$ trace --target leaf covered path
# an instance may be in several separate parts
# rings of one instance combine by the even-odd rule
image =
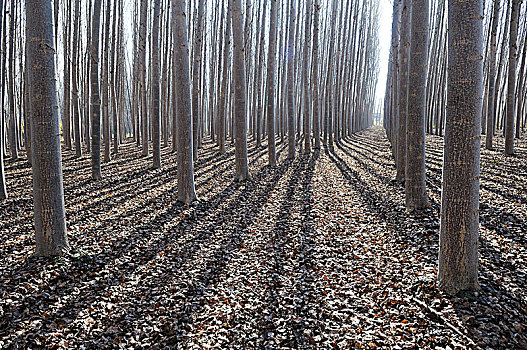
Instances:
[[[288,162],[286,145],[278,143],[279,166],[268,168],[266,149],[249,148],[253,182],[233,183],[234,148],[221,157],[210,142],[204,146],[195,170],[199,203],[191,207],[178,207],[175,202],[176,178],[175,157],[165,149],[162,169],[150,170],[150,159],[141,158],[133,144],[124,145],[122,154],[103,167],[103,182],[91,182],[88,156],[79,161],[69,153],[64,154],[66,207],[72,256],[51,260],[33,258],[31,171],[23,162],[7,163],[7,179],[11,197],[1,204],[0,291],[0,348],[78,347],[117,348],[265,348],[272,349],[329,348],[444,348],[448,346],[465,348],[527,348],[527,294],[526,290],[527,236],[527,170],[525,162],[527,143],[518,144],[518,157],[507,158],[496,152],[483,151],[480,255],[482,291],[474,295],[447,297],[435,287],[438,241],[442,138],[428,137],[428,190],[433,206],[426,212],[411,215],[404,210],[404,189],[390,182],[396,173],[382,129],[370,129],[342,142]]]

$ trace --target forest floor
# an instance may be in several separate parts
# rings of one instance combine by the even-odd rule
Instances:
[[[497,151],[483,151],[481,185],[480,292],[451,297],[436,288],[442,147],[442,138],[431,136],[427,139],[428,191],[433,207],[421,213],[407,213],[404,207],[404,189],[390,181],[395,177],[395,169],[383,130],[373,127],[329,148],[287,162],[287,146],[278,142],[279,166],[268,168],[266,149],[248,145],[253,182],[237,183],[233,181],[234,150],[230,146],[226,155],[218,155],[212,142],[205,143],[195,169],[199,203],[190,207],[176,206],[175,156],[164,148],[162,169],[150,170],[151,158],[143,158],[134,144],[123,145],[120,154],[103,167],[104,180],[96,184],[90,180],[89,156],[76,160],[71,152],[64,153],[64,176],[67,220],[72,255],[56,259],[34,258],[31,173],[26,161],[6,161],[9,200],[0,203],[0,348],[133,348],[334,349],[355,348],[429,349],[458,348],[527,349],[527,141],[518,142],[516,157],[506,157]],[[503,139],[496,140],[502,149]]]

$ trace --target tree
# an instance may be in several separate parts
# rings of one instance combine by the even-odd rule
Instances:
[[[296,145],[295,120],[295,108],[294,85],[295,85],[294,76],[295,46],[295,33],[296,11],[296,0],[290,0],[289,32],[287,48],[287,93],[288,115],[288,159],[295,159]]]
[[[508,83],[507,94],[507,112],[505,120],[505,155],[514,155],[514,127],[515,115],[516,89],[516,72],[517,66],[518,46],[517,42],[520,4],[520,0],[511,0],[511,20],[510,24],[509,47]]]
[[[7,195],[5,175],[4,162],[4,127],[3,118],[1,118],[3,114],[3,104],[0,103],[0,195],[0,200],[7,199]],[[0,0],[0,39],[2,36],[2,26],[3,6],[4,8],[3,0]],[[3,81],[3,69],[0,69],[0,81]]]
[[[397,153],[397,171],[396,180],[400,183],[404,183],[405,179],[406,161],[406,122],[408,107],[408,68],[410,40],[411,0],[403,0],[403,5],[401,15],[401,29],[400,34],[399,57],[400,70],[399,79],[399,112],[397,118]]]
[[[231,15],[233,47],[233,74],[235,90],[234,112],[235,124],[235,151],[236,171],[235,178],[239,181],[250,179],[247,151],[247,121],[246,98],[246,88],[244,46],[243,21],[241,9],[241,0],[229,0],[229,6],[232,8]],[[274,137],[274,135],[268,135],[268,137]]]
[[[453,294],[463,290],[474,290],[478,288],[478,254],[480,147],[483,81],[483,24],[483,0],[472,1],[449,1],[448,12],[449,33],[448,38],[448,65],[449,73],[447,81],[448,97],[446,117],[441,216],[438,283],[441,289]]]
[[[203,33],[203,21],[205,5],[205,0],[198,0],[198,13],[195,34],[194,48],[193,52],[194,58],[193,70],[192,74],[193,76],[192,87],[192,102],[193,124],[193,154],[194,160],[197,160],[198,154],[198,137],[200,131],[199,124],[199,116],[201,111],[200,106],[201,80],[202,49]]]
[[[314,149],[320,149],[320,105],[319,98],[318,79],[319,71],[318,67],[319,53],[319,23],[320,5],[318,0],[314,0],[314,8],[313,31],[313,56],[312,60],[313,72],[313,88],[313,121]]]
[[[411,28],[411,37],[409,73],[408,110],[406,122],[406,150],[407,154],[406,161],[405,177],[406,207],[411,210],[416,209],[422,209],[428,205],[426,189],[425,148],[425,116],[426,112],[425,108],[426,100],[425,95],[428,53],[428,44],[429,4],[428,0],[412,0],[411,13],[412,11]]]
[[[305,16],[306,16],[304,32],[305,36],[304,50],[303,54],[304,58],[302,63],[303,71],[303,89],[304,97],[303,95],[304,107],[303,116],[304,120],[303,124],[304,130],[304,153],[309,154],[311,151],[311,113],[312,101],[310,93],[311,89],[309,75],[310,61],[309,59],[311,51],[310,52],[311,38],[311,22],[312,0],[306,0],[305,5]]]
[[[80,15],[80,0],[75,0],[74,20],[73,37],[72,60],[72,95],[73,113],[74,135],[74,140],[76,156],[79,157],[82,155],[81,141],[80,124],[79,97],[79,91],[77,79],[78,73],[78,68],[77,64],[78,56],[78,43],[79,37]]]
[[[161,166],[160,143],[160,67],[160,55],[159,42],[160,20],[160,12],[161,0],[155,0],[154,5],[153,24],[152,39],[153,43],[152,48],[152,93],[153,113],[152,117],[153,131],[152,137],[153,141],[153,168],[156,169]]]
[[[275,94],[276,86],[276,62],[277,40],[277,0],[271,0],[270,24],[269,39],[268,63],[267,66],[267,123],[268,141],[269,163],[270,166],[275,166],[276,164],[275,127],[275,114],[276,106],[275,108],[276,92]]]
[[[142,156],[148,156],[149,152],[148,145],[148,136],[149,132],[148,123],[146,80],[146,63],[147,21],[148,17],[147,8],[147,0],[141,0],[140,15],[139,42],[139,51],[138,55],[139,67],[139,79],[140,89],[139,93],[140,95],[142,135]]]
[[[96,181],[102,180],[100,152],[101,140],[100,124],[101,122],[101,102],[99,90],[99,38],[100,24],[101,4],[102,0],[95,0],[94,5],[92,21],[91,44],[90,56],[91,62],[90,71],[91,93],[91,127],[92,131],[91,146],[91,153],[92,179]]]
[[[63,51],[64,66],[63,107],[63,112],[62,117],[63,125],[62,129],[64,137],[65,148],[69,151],[72,147],[71,132],[71,117],[70,113],[71,107],[71,79],[70,51],[71,11],[71,6],[70,2],[65,2],[64,16],[65,16],[64,20]]]
[[[8,128],[10,152],[12,159],[18,159],[18,149],[17,126],[15,111],[15,88],[14,90],[15,82],[15,44],[16,40],[15,33],[15,21],[17,5],[15,1],[11,1],[9,47],[9,59],[8,57],[9,66],[8,70],[9,76],[8,84],[9,114],[9,123]]]
[[[486,132],[486,148],[490,150],[493,149],[493,141],[495,122],[495,117],[496,113],[495,106],[495,88],[497,84],[496,79],[496,40],[499,18],[500,0],[493,0],[493,14],[491,19],[492,23],[491,37],[490,46],[491,54],[489,63],[490,69],[487,80],[489,85],[488,92],[489,99],[488,102]]]
[[[102,68],[102,82],[101,86],[102,90],[102,123],[103,135],[104,157],[103,159],[105,163],[110,161],[110,136],[109,113],[109,63],[110,33],[111,0],[106,0],[106,12],[104,26],[104,50]]]
[[[186,0],[172,0],[172,10],[174,53],[175,60],[173,73],[176,87],[173,91],[174,102],[177,107],[177,127],[178,133],[177,140],[178,144],[177,149],[178,201],[182,203],[189,204],[197,199],[195,191],[194,179],[192,121],[191,93],[188,40],[187,31]]]
[[[36,244],[36,255],[42,256],[61,255],[68,251],[68,242],[66,232],[65,212],[60,141],[59,123],[55,71],[55,58],[52,7],[51,0],[34,0],[25,2],[26,10],[27,61],[29,66],[31,111],[32,121],[31,128],[33,149],[32,154],[34,213]]]

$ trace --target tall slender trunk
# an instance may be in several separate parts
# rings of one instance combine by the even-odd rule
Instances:
[[[9,55],[8,59],[9,67],[8,71],[9,75],[8,84],[9,113],[9,123],[8,128],[10,152],[12,159],[18,159],[18,151],[17,126],[15,106],[15,93],[14,89],[15,83],[15,68],[14,70],[15,60],[14,56],[15,50],[15,31],[16,1],[11,1],[10,22],[9,49]]]
[[[271,0],[270,24],[267,72],[267,122],[268,144],[269,166],[276,166],[275,126],[275,118],[276,82],[276,62],[277,40],[277,0]]]
[[[110,33],[111,0],[106,0],[106,9],[104,31],[104,51],[103,56],[102,79],[101,87],[102,89],[102,127],[103,131],[104,159],[105,163],[110,161],[110,136],[109,113],[109,63]]]
[[[305,5],[306,8],[305,13],[306,18],[304,31],[305,39],[304,45],[303,74],[303,89],[304,97],[303,95],[304,109],[303,113],[304,141],[304,153],[311,153],[311,119],[312,97],[310,93],[311,89],[310,82],[310,56],[311,50],[310,51],[311,41],[311,24],[312,0],[306,0]]]
[[[312,63],[313,71],[312,83],[313,87],[313,125],[314,147],[316,149],[320,149],[320,112],[319,89],[319,67],[318,63],[319,59],[319,16],[321,6],[318,0],[314,0],[314,8],[313,31],[313,59]]]
[[[229,7],[233,7],[231,12],[232,18],[233,60],[233,78],[235,89],[234,118],[235,128],[235,151],[236,173],[235,177],[239,182],[250,178],[248,163],[247,146],[247,120],[246,97],[246,89],[245,68],[243,22],[241,7],[241,0],[229,0]],[[273,135],[269,135],[271,138]]]
[[[147,21],[148,18],[147,13],[147,0],[141,0],[140,15],[139,47],[138,62],[139,60],[139,83],[140,87],[139,91],[141,104],[141,115],[142,137],[142,156],[148,156],[149,152],[148,143],[149,138],[148,118],[147,93],[146,88],[146,65]]]
[[[173,24],[174,58],[175,56],[173,73],[176,88],[173,91],[173,102],[177,108],[177,129],[178,133],[177,142],[178,142],[177,151],[178,201],[186,204],[190,204],[197,199],[195,191],[193,161],[192,112],[190,75],[186,12],[186,0],[172,0],[172,18]]]
[[[91,146],[91,157],[92,179],[96,181],[102,180],[100,152],[101,138],[100,126],[101,120],[101,102],[99,90],[99,61],[100,57],[99,52],[99,36],[100,26],[101,4],[102,0],[95,0],[94,5],[92,21],[91,46],[91,51],[90,58],[91,64],[90,71],[91,93],[91,127],[92,131]]]
[[[449,293],[454,294],[462,290],[471,290],[478,289],[478,279],[479,192],[480,158],[480,147],[483,81],[483,16],[483,0],[464,1],[449,1],[448,12],[449,33],[448,40],[448,76],[447,80],[448,98],[447,119],[445,133],[440,238],[438,283],[440,287]]]
[[[515,112],[516,108],[515,103],[517,99],[515,95],[516,93],[516,74],[517,66],[518,46],[517,42],[520,4],[520,0],[511,0],[511,20],[510,24],[509,47],[508,81],[507,96],[507,112],[505,120],[505,155],[514,155],[514,130]]]
[[[403,6],[401,16],[401,32],[399,49],[400,77],[399,106],[399,114],[397,120],[397,155],[398,159],[397,164],[397,174],[396,178],[399,183],[404,183],[405,179],[406,158],[406,120],[408,108],[408,54],[410,43],[411,0],[403,0]]]
[[[63,51],[64,66],[63,89],[63,111],[62,118],[63,124],[62,126],[64,138],[65,149],[69,150],[72,148],[71,131],[71,73],[70,49],[71,29],[71,10],[72,6],[69,2],[65,2],[64,16],[65,16],[64,20]]]
[[[6,199],[8,195],[7,195],[5,175],[4,162],[4,136],[3,106],[0,102],[0,200]],[[3,0],[0,0],[0,38],[2,38],[2,31],[3,11],[4,5]],[[0,82],[3,82],[3,69],[0,68]],[[0,61],[1,64],[1,58]]]
[[[296,145],[295,118],[295,104],[294,87],[295,83],[294,79],[295,47],[295,34],[296,12],[296,0],[290,0],[290,6],[289,26],[289,30],[287,50],[287,93],[288,115],[288,159],[295,159]]]
[[[198,157],[198,136],[200,131],[199,124],[200,120],[199,116],[201,112],[200,98],[201,92],[201,71],[203,31],[202,29],[203,23],[203,17],[206,0],[198,0],[198,13],[195,34],[194,50],[193,53],[194,57],[192,87],[192,102],[193,124],[193,156],[196,161]]]
[[[426,109],[425,111],[426,98],[425,94],[428,54],[429,10],[429,4],[428,0],[412,0],[411,38],[409,72],[408,112],[406,123],[407,135],[406,139],[407,149],[407,155],[405,175],[406,205],[407,209],[421,209],[428,206],[426,187],[425,152],[425,123]]]
[[[34,214],[36,245],[36,256],[63,255],[69,248],[67,239],[65,213],[62,167],[60,144],[59,122],[55,73],[55,50],[49,48],[54,48],[52,7],[50,0],[33,0],[26,2],[26,29],[30,83],[31,115],[33,119],[31,128],[32,140],[34,146],[32,154]]]
[[[153,113],[152,117],[153,131],[152,137],[153,141],[153,168],[156,169],[161,166],[160,137],[160,117],[161,119],[160,110],[160,55],[159,42],[160,20],[160,12],[161,0],[155,0],[154,3],[153,24],[152,37],[152,93]]]
[[[74,135],[74,139],[76,156],[79,157],[82,155],[81,138],[80,122],[79,99],[79,92],[77,79],[78,73],[78,47],[80,20],[81,15],[80,12],[80,6],[81,0],[75,0],[73,37],[72,60],[72,95],[73,113]]]

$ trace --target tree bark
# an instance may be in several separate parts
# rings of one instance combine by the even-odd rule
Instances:
[[[153,142],[153,168],[156,169],[161,166],[160,137],[160,117],[161,119],[160,110],[160,55],[159,42],[160,20],[160,12],[161,0],[155,0],[154,3],[153,25],[152,38],[153,43],[152,48],[152,92],[153,114],[152,116],[153,132],[152,138]]]
[[[312,64],[313,70],[312,87],[313,91],[312,95],[313,99],[313,125],[314,147],[316,149],[320,149],[320,116],[319,85],[318,81],[319,75],[318,63],[319,59],[319,19],[320,7],[319,0],[314,0],[314,8],[313,31],[313,53]]]
[[[36,239],[36,255],[41,256],[62,255],[69,249],[66,230],[63,182],[60,143],[59,123],[55,71],[55,48],[53,36],[53,20],[51,0],[34,0],[26,2],[26,22],[27,50],[30,79],[30,90],[32,125],[31,129],[33,149],[32,156],[34,207],[35,235]]]
[[[190,78],[189,53],[187,27],[186,0],[172,0],[172,10],[173,32],[175,63],[173,73],[176,87],[173,91],[174,102],[177,107],[177,129],[178,133],[177,142],[178,142],[177,151],[178,201],[186,204],[190,204],[197,199],[195,191],[194,179],[192,121],[191,89]]]
[[[516,97],[516,74],[517,66],[518,46],[517,41],[520,4],[519,0],[511,0],[511,20],[510,24],[509,47],[508,83],[507,94],[507,112],[505,122],[505,155],[514,155],[514,126],[516,106],[515,107]]]
[[[5,175],[4,162],[4,122],[2,117],[3,113],[3,105],[0,108],[0,200],[7,199],[8,195],[7,195]],[[0,39],[2,36],[2,30],[3,26],[2,24],[3,20],[2,15],[3,17],[3,11],[4,5],[3,0],[0,0]],[[0,82],[3,82],[3,69],[0,69]],[[0,61],[1,64],[1,58]]]
[[[80,9],[80,0],[75,0],[74,20],[73,39],[72,62],[72,95],[73,113],[74,135],[75,152],[77,157],[81,157],[82,153],[81,140],[80,120],[79,101],[79,92],[77,79],[78,73],[78,64],[77,66],[78,58],[78,44],[79,36],[80,16],[81,18]]]
[[[296,147],[295,113],[295,104],[294,87],[295,83],[294,78],[295,49],[295,34],[296,12],[296,0],[291,0],[290,3],[289,30],[287,50],[287,94],[288,116],[288,159],[295,159]]]
[[[424,208],[428,206],[426,187],[425,152],[425,121],[426,109],[425,111],[426,97],[425,93],[428,56],[429,6],[428,0],[412,0],[411,38],[409,72],[408,111],[406,123],[407,135],[406,139],[407,149],[407,154],[405,174],[406,207],[411,210]]]
[[[408,63],[410,40],[411,0],[403,0],[403,4],[401,16],[401,32],[399,50],[400,76],[399,89],[399,112],[397,120],[397,155],[398,159],[397,164],[397,171],[396,180],[401,183],[404,183],[405,179],[406,159],[406,122],[408,107]]]
[[[305,4],[306,8],[305,15],[306,16],[304,32],[305,37],[304,48],[303,72],[304,106],[303,116],[304,138],[304,153],[309,154],[311,151],[311,119],[312,97],[310,93],[311,89],[309,76],[310,66],[309,53],[311,53],[311,22],[312,0],[306,0]]]
[[[139,91],[141,103],[141,115],[142,137],[142,156],[148,156],[149,152],[148,142],[149,138],[148,117],[148,113],[146,83],[146,64],[147,20],[148,19],[147,12],[147,0],[141,0],[140,15],[139,49],[138,59],[139,63],[140,90]]]
[[[91,93],[91,127],[92,131],[91,146],[91,157],[92,179],[96,181],[102,180],[100,152],[101,138],[100,124],[101,122],[101,102],[99,90],[99,36],[100,26],[101,4],[102,0],[95,0],[93,12],[92,23],[90,59],[91,63],[90,71]]]
[[[243,23],[241,8],[241,0],[229,0],[229,6],[233,8],[231,12],[232,18],[233,60],[233,78],[235,89],[234,118],[235,126],[235,151],[236,173],[235,178],[239,181],[250,179],[247,151],[247,121],[246,98],[245,60],[244,53],[245,48],[244,44]],[[269,135],[271,138],[273,135]]]
[[[487,79],[489,86],[489,97],[487,113],[486,148],[492,151],[493,145],[494,130],[496,119],[496,115],[495,102],[496,94],[495,92],[497,84],[496,77],[496,50],[497,52],[496,43],[497,32],[499,21],[499,16],[500,0],[494,0],[493,3],[492,28],[491,33],[490,52],[490,71]]]
[[[461,2],[450,0],[448,8],[449,35],[448,40],[448,68],[449,72],[447,80],[448,98],[447,119],[445,133],[441,218],[438,280],[440,288],[451,294],[464,290],[474,290],[479,288],[478,280],[479,192],[480,160],[480,147],[483,81],[483,15],[483,0],[477,0]]]
[[[267,122],[268,144],[268,148],[269,166],[276,166],[275,126],[275,115],[276,85],[276,62],[277,40],[277,0],[271,0],[270,24],[269,39],[267,73]]]

